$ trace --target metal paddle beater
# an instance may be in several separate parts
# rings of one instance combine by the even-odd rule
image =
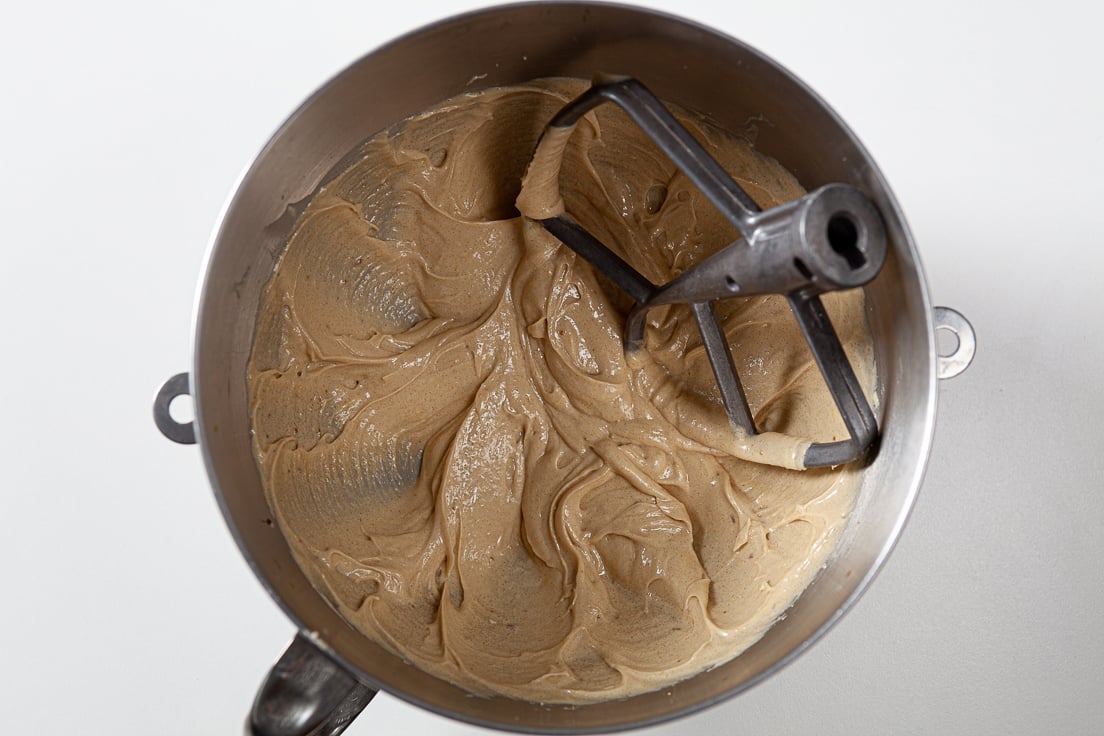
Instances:
[[[851,437],[845,440],[810,443],[802,460],[805,467],[833,466],[857,460],[871,449],[879,436],[877,422],[819,296],[825,292],[859,287],[874,279],[885,261],[886,233],[880,214],[860,191],[844,184],[829,184],[774,209],[763,211],[641,82],[628,77],[605,77],[563,108],[550,122],[538,144],[534,159],[560,152],[581,116],[607,101],[619,105],[743,236],[666,284],[655,285],[565,213],[540,219],[541,225],[625,291],[636,303],[628,315],[624,334],[626,353],[642,349],[648,309],[662,305],[686,302],[692,310],[730,422],[747,436],[758,433],[726,340],[715,315],[713,301],[727,298],[771,294],[785,295]]]

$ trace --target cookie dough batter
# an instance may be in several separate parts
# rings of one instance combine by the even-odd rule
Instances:
[[[620,337],[628,299],[517,208],[522,178],[546,122],[587,84],[577,80],[547,80],[461,96],[394,126],[363,145],[360,159],[318,193],[300,219],[264,296],[248,376],[256,457],[274,515],[302,568],[321,593],[360,631],[420,667],[470,690],[538,701],[579,703],[624,697],[670,684],[733,657],[755,642],[809,582],[830,553],[852,506],[860,475],[852,468],[793,471],[747,461],[773,452],[784,466],[797,445],[783,437],[749,442],[729,426],[690,312],[680,305],[651,310],[645,351],[627,362]],[[656,283],[664,282],[739,236],[619,110],[606,105],[585,118],[567,143],[559,181],[568,211]],[[720,303],[718,312],[759,427],[813,440],[839,439],[846,431],[783,298],[763,297]],[[699,118],[682,116],[689,128],[764,208],[802,195],[798,182],[775,162]],[[827,295],[824,300],[869,397],[873,395],[873,361],[860,292]]]

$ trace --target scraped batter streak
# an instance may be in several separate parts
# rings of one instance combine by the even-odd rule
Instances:
[[[471,690],[545,702],[584,702],[617,698],[656,689],[731,658],[755,642],[805,587],[830,553],[853,504],[859,475],[850,468],[795,471],[741,460],[778,450],[738,437],[728,424],[692,317],[684,305],[652,310],[645,351],[627,363],[620,338],[627,298],[515,207],[523,174],[547,120],[587,85],[578,80],[552,80],[461,96],[403,122],[363,145],[363,157],[316,196],[300,219],[264,297],[248,376],[256,455],[274,515],[310,580],[354,626],[417,666]],[[738,236],[622,113],[608,105],[587,116],[567,141],[559,184],[569,212],[653,281],[664,282]],[[718,310],[759,427],[817,441],[839,438],[846,432],[783,298],[724,301]],[[699,119],[684,118],[694,133],[760,204],[766,208],[801,195],[801,187],[780,165]],[[870,396],[874,363],[860,292],[828,296],[825,303]]]

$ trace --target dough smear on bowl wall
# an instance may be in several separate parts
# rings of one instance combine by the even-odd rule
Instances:
[[[412,116],[363,144],[353,165],[327,184],[300,217],[262,302],[248,375],[254,447],[270,506],[301,568],[324,597],[362,633],[426,671],[480,694],[497,694],[540,702],[577,703],[622,698],[663,687],[736,656],[759,638],[821,568],[846,521],[861,479],[855,467],[793,471],[744,461],[687,306],[672,305],[650,312],[645,350],[627,361],[622,338],[626,299],[587,263],[514,207],[528,162],[551,116],[590,85],[582,80],[554,78],[464,95]],[[624,113],[612,107],[591,112],[571,138],[560,185],[569,210],[655,283],[666,283],[740,235]],[[718,302],[718,313],[760,428],[821,440],[846,437],[847,431],[784,298],[764,296]],[[695,116],[682,114],[683,122],[764,210],[804,194],[794,176],[748,143]],[[836,327],[869,396],[874,396],[874,360],[861,289],[825,297]]]

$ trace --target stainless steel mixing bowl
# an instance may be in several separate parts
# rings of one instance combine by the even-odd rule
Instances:
[[[258,155],[228,203],[210,247],[194,319],[194,364],[189,375],[170,381],[158,396],[155,413],[163,430],[179,441],[198,441],[225,520],[260,581],[303,632],[273,672],[254,708],[253,727],[257,733],[336,733],[379,688],[426,709],[480,725],[539,732],[588,732],[640,727],[692,712],[744,691],[797,657],[840,618],[870,583],[898,538],[921,482],[933,434],[938,371],[949,375],[966,366],[973,349],[972,330],[954,311],[933,310],[913,239],[890,188],[855,136],[813,92],[777,64],[738,41],[698,25],[647,10],[611,5],[542,3],[499,7],[446,20],[409,34],[362,58],[319,90],[288,118]],[[755,127],[757,149],[779,160],[809,190],[830,182],[845,182],[863,191],[882,212],[889,238],[889,257],[880,275],[865,289],[877,363],[881,442],[876,457],[865,469],[860,499],[832,559],[783,618],[759,642],[731,662],[660,691],[620,701],[574,707],[475,697],[400,660],[350,627],[308,583],[271,518],[251,449],[245,373],[260,297],[299,212],[352,149],[384,127],[458,93],[549,76],[590,77],[597,72],[630,74],[642,80],[661,98],[706,115],[737,133]],[[176,424],[168,415],[168,402],[190,389],[194,402],[194,424]],[[945,327],[959,335],[959,349],[950,357],[936,355],[935,327]]]

